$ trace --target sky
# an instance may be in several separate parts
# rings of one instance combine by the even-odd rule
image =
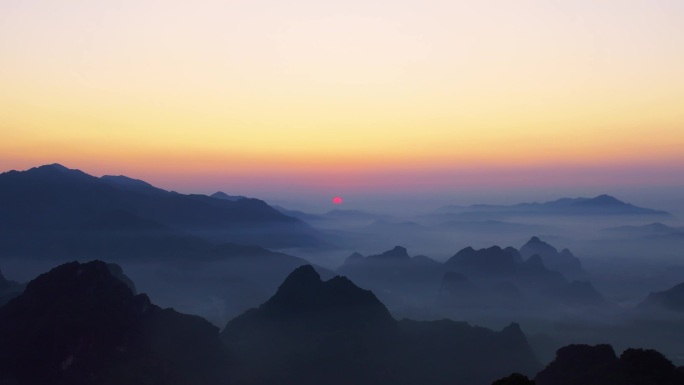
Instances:
[[[684,185],[684,1],[593,0],[445,1],[392,0],[336,1],[321,0],[177,1],[1,0],[0,11],[0,172],[55,162],[96,175],[123,174],[175,191],[209,193],[217,190],[285,202],[327,202],[338,194],[348,203],[388,202],[388,197],[416,197],[441,201],[538,199],[617,192],[635,197],[668,193],[672,201]]]

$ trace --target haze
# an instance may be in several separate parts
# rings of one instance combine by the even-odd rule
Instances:
[[[645,383],[660,385],[684,384],[684,132],[684,2],[675,0],[365,1],[178,1],[5,0],[0,2],[0,383],[103,384],[107,383],[222,384],[518,384],[557,385]]]

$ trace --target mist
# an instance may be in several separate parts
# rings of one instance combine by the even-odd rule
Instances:
[[[656,193],[634,189],[621,195],[606,194],[515,191],[427,198],[421,195],[365,198],[343,196],[342,204],[328,203],[308,212],[309,202],[267,201],[231,194],[179,194],[123,177],[99,178],[58,165],[46,165],[26,171],[2,174],[0,263],[3,279],[0,296],[12,314],[22,317],[20,302],[60,292],[57,288],[41,294],[29,294],[62,280],[59,274],[92,274],[72,296],[88,292],[95,276],[102,278],[106,300],[141,304],[134,313],[153,305],[165,310],[152,318],[170,325],[188,315],[203,323],[207,341],[221,346],[234,361],[219,357],[222,353],[208,349],[218,362],[209,372],[264,384],[284,375],[296,382],[320,381],[331,373],[348,370],[355,382],[370,378],[400,380],[376,368],[393,367],[411,384],[427,375],[416,363],[419,355],[439,368],[430,377],[434,383],[447,383],[453,377],[484,385],[515,371],[534,377],[544,366],[560,359],[555,353],[566,346],[609,344],[618,351],[640,348],[655,349],[676,365],[684,365],[684,352],[678,338],[684,330],[684,307],[679,287],[684,283],[684,223],[678,213],[677,189],[663,189]],[[472,339],[481,350],[471,357],[459,347],[463,339]],[[304,368],[303,374],[286,374],[293,358]],[[122,281],[132,292],[108,291]],[[453,345],[442,353],[440,340],[452,338]],[[416,339],[428,341],[425,350],[415,349]],[[511,355],[500,355],[497,346],[507,346]],[[477,364],[496,368],[492,371],[476,371]],[[454,357],[462,357],[459,366],[450,366]],[[92,259],[107,262],[107,272]],[[327,370],[311,369],[319,364]]]

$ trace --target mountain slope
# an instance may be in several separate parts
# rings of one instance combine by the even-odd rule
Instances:
[[[218,330],[203,319],[178,313],[170,309],[163,309],[151,304],[146,295],[134,295],[128,286],[109,272],[111,268],[99,260],[82,264],[74,262],[62,265],[28,283],[25,292],[0,308],[0,383],[39,384],[111,384],[134,383],[194,384],[198,383],[215,384],[224,374],[221,369],[226,358],[218,339]]]
[[[275,295],[258,308],[250,310],[229,322],[221,334],[233,357],[238,357],[232,368],[238,382],[248,384],[346,384],[369,383],[418,384],[487,383],[512,371],[534,372],[539,368],[525,337],[517,325],[512,325],[499,332],[448,320],[427,322],[405,320],[397,322],[390,315],[382,303],[369,291],[361,289],[345,278],[339,276],[324,282],[309,265],[295,270],[283,283]]]
[[[0,240],[0,247],[16,254],[39,254],[43,250],[32,250],[24,245],[28,242],[45,245],[52,244],[63,247],[65,243],[78,243],[83,231],[97,230],[97,223],[104,218],[122,214],[128,216],[128,223],[122,218],[118,219],[119,230],[130,230],[138,235],[142,234],[138,225],[144,222],[160,227],[166,227],[165,236],[174,232],[202,238],[212,242],[231,242],[274,247],[308,246],[320,244],[319,233],[300,220],[283,214],[257,199],[242,199],[234,201],[214,198],[203,195],[184,195],[156,188],[144,182],[121,176],[96,178],[77,170],[72,170],[56,164],[42,166],[21,172],[13,171],[0,174],[0,229],[4,233]],[[39,242],[31,241],[36,236]]]
[[[678,312],[684,312],[684,283],[681,283],[667,290],[659,292],[650,293],[646,300],[645,300],[637,306],[642,309],[654,308],[665,309]]]
[[[576,257],[567,248],[559,252],[556,248],[534,236],[520,248],[520,253],[523,258],[528,258],[534,255],[539,255],[545,266],[552,270],[560,272],[565,276],[570,278],[584,277],[586,274],[582,268],[581,261]]]

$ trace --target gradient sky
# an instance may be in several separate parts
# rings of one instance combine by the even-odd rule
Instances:
[[[306,197],[342,197],[399,194],[427,196],[514,190],[543,191],[550,197],[566,190],[582,195],[634,188],[684,186],[684,1],[626,0],[520,1],[317,0],[179,1],[2,0],[0,12],[0,171],[56,162],[97,175],[122,173],[176,191],[208,193],[217,190],[272,199]]]

